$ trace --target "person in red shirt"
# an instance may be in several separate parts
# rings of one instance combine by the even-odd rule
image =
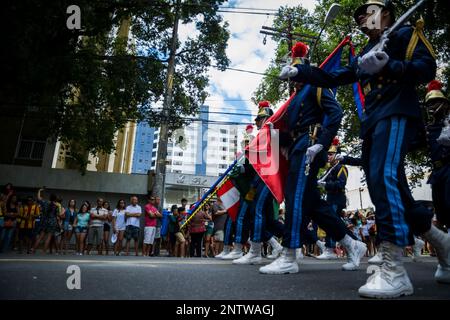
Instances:
[[[148,198],[148,204],[144,207],[145,217],[144,239],[143,244],[143,256],[150,256],[152,249],[155,237],[156,232],[157,218],[162,218],[162,214],[158,210],[155,205],[155,198],[156,197],[152,196]]]

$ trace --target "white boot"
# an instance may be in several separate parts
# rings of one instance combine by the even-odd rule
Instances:
[[[349,235],[345,235],[343,239],[339,241],[342,246],[346,249],[347,253],[347,258],[348,262],[341,267],[345,271],[352,271],[357,270],[360,264],[361,259],[365,254],[367,250],[367,246],[363,242],[352,239]]]
[[[415,243],[412,248],[413,250],[413,255],[412,260],[414,261],[418,261],[417,258],[421,257],[421,252],[425,244],[426,243],[422,240],[416,237],[414,237]]]
[[[268,242],[271,246],[272,250],[271,254],[266,257],[269,259],[276,259],[281,253],[283,248],[279,242],[273,237],[271,237]]]
[[[283,248],[281,255],[278,258],[268,265],[264,266],[259,269],[260,273],[267,274],[281,274],[298,273],[299,270],[297,262],[296,263],[295,249]]]
[[[326,251],[326,247],[324,243],[322,241],[318,240],[317,239],[316,244],[319,248],[321,252],[321,254],[325,253],[323,252]]]
[[[434,226],[432,226],[428,232],[424,233],[425,239],[429,241],[436,251],[437,256],[439,264],[436,271],[435,275],[435,279],[437,282],[450,284],[450,235],[445,233]]]
[[[261,243],[259,243],[251,241],[251,246],[249,252],[241,257],[237,259],[233,260],[233,264],[261,264],[262,262],[261,249]]]
[[[377,265],[381,265],[383,261],[381,247],[380,247],[375,255],[371,258],[368,261],[369,264]]]
[[[296,260],[298,264],[299,263],[300,263],[301,260],[304,259],[304,255],[302,251],[302,248],[299,248],[295,249]]]
[[[237,243],[236,243],[232,251],[225,255],[220,259],[225,260],[232,260],[237,259],[243,256],[242,245],[243,244]]]
[[[230,246],[226,245],[225,247],[224,245],[223,251],[219,254],[215,256],[215,258],[220,259],[221,259],[230,252]]]
[[[321,255],[315,257],[316,259],[323,260],[331,260],[336,259],[338,258],[336,254],[332,248],[325,248],[325,249]]]
[[[358,292],[363,297],[384,299],[395,298],[405,295],[412,295],[414,290],[405,269],[402,264],[402,260],[403,248],[397,246],[384,240],[381,244],[383,248],[382,252],[383,258],[383,263],[374,274],[369,277],[365,285],[359,288]]]

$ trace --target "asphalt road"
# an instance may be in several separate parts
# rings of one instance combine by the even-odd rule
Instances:
[[[53,300],[64,299],[151,299],[237,300],[246,299],[256,300],[339,299],[360,299],[357,292],[358,287],[366,282],[368,265],[365,261],[358,271],[350,272],[341,271],[340,267],[346,261],[342,259],[333,261],[321,261],[311,258],[305,258],[300,268],[300,273],[291,275],[263,275],[258,272],[259,266],[237,266],[228,261],[222,261],[209,258],[192,258],[186,259],[157,257],[75,256],[25,255],[0,255],[0,299],[49,299]],[[420,262],[413,262],[405,257],[405,264],[415,288],[415,294],[407,299],[450,299],[450,286],[436,283],[433,279],[436,263],[435,258],[423,257]],[[67,268],[72,265],[79,265],[81,289],[69,290],[67,286],[68,273]]]

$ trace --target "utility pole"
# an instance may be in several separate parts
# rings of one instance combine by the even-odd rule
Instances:
[[[285,60],[287,60],[291,53],[292,48],[294,44],[293,41],[295,40],[304,42],[308,44],[312,44],[316,42],[317,38],[316,36],[312,36],[307,34],[293,32],[293,25],[294,15],[293,11],[289,11],[287,19],[287,26],[286,30],[281,30],[265,26],[262,26],[262,30],[260,30],[260,33],[267,35],[275,36],[283,39],[287,40],[288,50],[288,55]],[[289,81],[289,94],[291,95],[294,91],[294,86],[293,82]]]
[[[175,68],[175,60],[177,45],[177,38],[179,19],[179,12],[181,0],[176,0],[175,13],[173,30],[172,35],[172,40],[169,57],[166,83],[165,94],[162,112],[162,119],[160,127],[157,160],[155,168],[155,182],[153,190],[153,194],[161,197],[161,206],[164,207],[166,164],[167,155],[169,111],[172,105],[173,93],[173,80]]]

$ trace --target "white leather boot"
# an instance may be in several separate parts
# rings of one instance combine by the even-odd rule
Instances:
[[[367,246],[363,242],[352,239],[349,235],[345,235],[343,239],[339,241],[342,246],[346,249],[347,253],[347,258],[348,262],[341,267],[345,271],[352,271],[357,270],[360,264],[361,259],[365,254],[367,250]]]
[[[325,249],[321,255],[315,257],[316,259],[323,260],[333,260],[338,258],[336,254],[332,248],[325,248]]]
[[[261,243],[259,243],[251,241],[251,246],[249,252],[241,257],[237,259],[233,260],[233,264],[261,264],[262,262],[261,249]]]
[[[298,273],[299,269],[296,260],[295,249],[283,248],[281,255],[275,260],[271,263],[259,269],[260,273],[267,274],[281,274]]]
[[[363,297],[385,299],[396,298],[405,295],[412,295],[414,290],[406,271],[403,266],[402,262],[403,248],[389,242],[383,241],[381,244],[382,248],[383,262],[381,266],[376,270],[374,274],[369,277],[365,285],[359,288],[358,292]]]
[[[224,245],[223,251],[219,254],[215,256],[215,258],[220,259],[221,259],[230,252],[230,246],[226,245],[225,247]]]
[[[236,243],[232,251],[225,255],[220,259],[225,260],[232,260],[237,259],[243,256],[242,245],[243,244],[237,243]]]
[[[381,245],[380,247],[375,255],[371,258],[368,261],[369,264],[377,265],[381,265],[383,261],[382,256]]]
[[[424,233],[424,238],[429,241],[436,251],[437,257],[439,263],[435,275],[435,281],[442,283],[450,284],[450,235],[445,233],[434,226],[432,226],[428,232]]]
[[[272,250],[271,254],[266,257],[269,259],[276,259],[281,253],[283,248],[279,242],[273,237],[271,237],[268,242],[271,246]]]

